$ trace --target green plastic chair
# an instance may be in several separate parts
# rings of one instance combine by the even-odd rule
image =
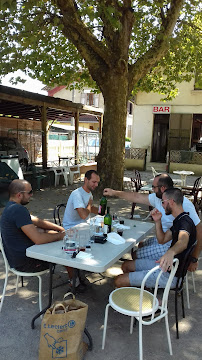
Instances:
[[[46,178],[50,176],[48,175],[41,174],[35,165],[36,164],[30,164],[29,166],[29,170],[32,171],[33,175],[33,177],[36,181],[37,185],[37,190],[40,190],[41,181]],[[49,185],[50,183],[50,177],[49,179]]]

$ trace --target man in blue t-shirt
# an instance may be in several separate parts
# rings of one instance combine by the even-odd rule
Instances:
[[[39,260],[26,257],[26,249],[35,244],[42,244],[60,240],[62,240],[65,234],[64,228],[47,221],[43,220],[31,215],[24,205],[28,204],[33,192],[30,183],[24,180],[17,179],[12,181],[8,189],[10,198],[2,214],[1,221],[1,233],[4,249],[10,266],[20,271],[29,272],[37,272],[48,268],[49,264]]]

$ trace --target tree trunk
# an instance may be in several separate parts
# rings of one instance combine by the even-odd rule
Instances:
[[[128,83],[126,74],[114,73],[110,73],[107,81],[103,85],[102,91],[104,98],[104,106],[105,106],[103,127],[102,132],[101,149],[97,159],[98,163],[98,170],[101,180],[99,188],[99,196],[105,187],[110,187],[121,190],[122,189],[124,169],[125,147],[126,118],[127,114],[128,87]]]

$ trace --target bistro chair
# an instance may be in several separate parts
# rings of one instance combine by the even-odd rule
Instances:
[[[23,272],[22,272],[10,267],[7,259],[6,256],[3,245],[1,235],[0,237],[0,248],[3,258],[5,266],[5,277],[3,291],[0,304],[0,312],[1,312],[5,296],[6,292],[9,271],[16,275],[17,275],[16,284],[16,288],[15,292],[16,294],[18,290],[19,276],[24,277],[24,276],[29,277],[37,276],[39,280],[39,310],[42,311],[42,280],[41,275],[42,275],[49,272],[49,269],[38,272],[31,273]]]
[[[201,205],[201,200],[202,186],[201,179],[202,177],[198,177],[195,181],[193,187],[188,186],[180,188],[182,189],[183,194],[191,200],[192,200],[195,207],[197,213],[199,213],[200,203]],[[200,193],[200,197],[199,195]]]
[[[181,298],[182,314],[183,318],[185,318],[184,298],[183,292],[184,282],[190,262],[190,257],[196,245],[196,241],[187,251],[184,256],[183,260],[178,269],[176,288],[171,288],[171,290],[175,291],[175,311],[176,331],[176,338],[179,339],[179,335],[178,316],[178,300],[179,294]]]
[[[62,222],[61,217],[63,216],[65,208],[66,208],[66,204],[62,203],[57,205],[56,205],[53,212],[53,216],[55,224],[62,226]],[[63,214],[62,212],[63,210]]]
[[[157,277],[154,292],[155,293],[151,293],[146,290],[145,289],[146,280],[156,271],[160,269],[159,265],[150,270],[146,275],[142,281],[141,288],[131,287],[127,287],[119,288],[115,290],[110,294],[109,299],[109,303],[106,305],[102,345],[103,350],[105,346],[107,323],[108,319],[108,313],[109,307],[111,307],[118,312],[122,314],[127,315],[131,317],[130,330],[130,334],[134,333],[133,332],[134,318],[139,321],[139,360],[143,359],[142,329],[142,325],[151,325],[165,317],[165,323],[168,343],[170,355],[172,355],[172,348],[168,320],[168,309],[167,305],[169,292],[173,278],[174,277],[179,263],[179,259],[174,259],[172,268],[165,288],[163,292],[162,302],[161,306],[157,297],[158,286],[160,278],[163,272],[161,269]],[[155,312],[159,309],[159,313]],[[147,319],[143,319],[146,315]]]
[[[135,170],[134,176],[135,177],[131,178],[131,188],[132,190],[137,192],[142,191],[148,191],[150,194],[152,191],[152,185],[142,185],[142,182],[140,172],[137,170]],[[133,219],[134,212],[136,205],[133,201],[131,211],[131,217],[129,218]],[[153,210],[152,209],[151,205],[150,207],[149,205],[149,211]]]

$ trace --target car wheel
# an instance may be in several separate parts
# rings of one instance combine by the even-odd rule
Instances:
[[[19,164],[20,162],[20,166],[22,170],[22,172],[28,171],[27,170],[28,164],[26,160],[20,160]]]

